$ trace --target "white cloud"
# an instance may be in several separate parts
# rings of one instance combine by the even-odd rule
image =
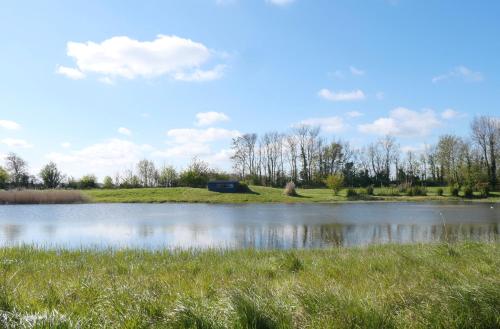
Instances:
[[[63,66],[58,66],[56,73],[63,75],[71,79],[75,80],[79,80],[85,78],[86,76],[84,73],[77,69]]]
[[[314,118],[306,119],[301,121],[293,126],[297,126],[302,125],[319,126],[324,132],[331,133],[337,133],[343,131],[346,127],[346,126],[342,118],[337,116],[331,116],[333,117]]]
[[[132,135],[132,133],[129,129],[124,127],[120,127],[117,131],[119,131],[117,132],[123,135],[130,136]]]
[[[203,143],[194,142],[196,143],[184,143],[171,146],[164,150],[160,150],[153,152],[153,155],[159,157],[163,157],[167,158],[171,157],[178,158],[180,157],[185,158],[191,158],[195,156],[205,156],[210,155],[212,151],[210,145]]]
[[[64,142],[60,144],[62,148],[69,148],[71,147],[71,143],[69,142]]]
[[[279,6],[285,6],[290,4],[294,2],[296,0],[266,0],[268,3]]]
[[[363,116],[363,113],[362,113],[358,111],[351,111],[346,113],[347,115],[348,116],[352,118]]]
[[[169,139],[167,142],[168,146],[166,149],[153,152],[153,156],[178,159],[180,158],[189,159],[195,156],[212,164],[223,165],[227,168],[230,162],[226,152],[219,151],[217,152],[212,149],[212,143],[220,141],[227,141],[234,137],[241,135],[240,131],[217,128],[197,129],[185,128],[183,129],[173,129],[166,132]]]
[[[174,76],[175,80],[190,82],[200,82],[216,80],[221,78],[227,66],[219,64],[221,65],[216,65],[213,69],[207,70],[196,69],[192,72],[177,72]]]
[[[178,143],[207,143],[220,140],[230,139],[242,135],[239,131],[235,130],[231,130],[220,128],[195,129],[191,128],[182,128],[180,129],[172,129],[167,132],[167,136],[171,138],[173,142]]]
[[[358,128],[359,132],[381,135],[387,135],[408,137],[415,136],[424,136],[429,135],[434,128],[440,126],[440,122],[433,110],[427,109],[420,111],[414,111],[401,107],[391,110],[389,117],[384,117],[377,119],[371,123],[359,125]]]
[[[0,120],[0,128],[2,128],[10,130],[16,130],[20,129],[20,125],[17,123],[13,121],[9,120]]]
[[[204,126],[211,125],[217,122],[224,122],[229,121],[229,117],[225,114],[221,112],[217,112],[212,111],[208,112],[201,112],[196,114],[196,118],[197,120],[195,124],[198,126]]]
[[[353,66],[350,66],[349,69],[352,75],[361,76],[365,74],[365,71],[360,69]]]
[[[30,148],[34,146],[24,140],[20,139],[8,138],[6,138],[1,140],[1,143],[13,148]]]
[[[327,100],[336,102],[343,101],[354,101],[361,100],[365,99],[365,94],[360,90],[355,90],[346,92],[342,91],[338,92],[333,92],[327,89],[321,89],[318,93],[319,96]]]
[[[441,81],[450,79],[455,78],[459,78],[465,81],[470,82],[481,82],[484,78],[482,72],[474,71],[464,66],[458,66],[453,69],[449,72],[445,74],[439,75],[432,78],[432,83],[437,83]]]
[[[211,69],[202,68],[217,57],[218,54],[201,43],[175,36],[158,35],[153,41],[138,41],[125,36],[116,36],[99,43],[89,41],[84,43],[72,42],[67,42],[67,55],[74,59],[77,67],[73,68],[60,66],[57,72],[72,78],[82,78],[91,73],[97,74],[104,83],[111,83],[118,77],[133,79],[138,77],[149,78],[165,75],[177,80],[192,81],[204,81],[217,79],[221,77],[225,66],[220,64]]]
[[[449,108],[450,109],[446,109],[441,113],[441,117],[444,119],[448,120],[465,116],[465,114],[459,112]]]
[[[404,154],[411,152],[418,155],[424,153],[427,147],[428,147],[426,144],[422,143],[415,145],[405,145],[401,146],[401,152]]]
[[[89,173],[93,173],[101,177],[129,168],[133,168],[138,161],[148,155],[152,150],[150,145],[141,145],[125,140],[114,138],[88,146],[82,149],[78,150],[64,152],[54,152],[46,154],[46,158],[57,163],[63,171],[69,174],[78,176]]]

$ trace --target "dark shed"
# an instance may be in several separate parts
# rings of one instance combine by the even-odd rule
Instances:
[[[235,181],[231,180],[225,181],[219,180],[221,181],[214,181],[208,182],[208,190],[211,191],[217,192],[232,193],[237,193],[239,190],[239,185],[240,187],[239,181]]]

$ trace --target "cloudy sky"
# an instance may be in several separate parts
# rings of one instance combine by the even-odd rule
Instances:
[[[76,1],[1,1],[0,6],[0,156],[14,151],[26,159],[35,173],[46,161],[56,161],[65,172],[75,176],[91,172],[101,176],[132,167],[135,162],[144,157],[181,167],[195,155],[220,168],[229,168],[230,139],[243,132],[287,131],[299,123],[321,125],[323,136],[348,140],[355,145],[363,145],[386,134],[395,136],[403,147],[418,149],[423,143],[432,143],[443,133],[467,134],[470,120],[477,114],[499,115],[500,111],[500,1],[323,0],[270,0]]]

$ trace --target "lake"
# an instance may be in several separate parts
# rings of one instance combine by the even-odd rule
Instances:
[[[500,205],[481,203],[401,203],[382,202],[378,203],[312,204],[245,204],[241,205],[219,204],[89,204],[67,205],[0,205],[0,246],[28,244],[46,248],[58,247],[73,248],[142,248],[149,249],[172,248],[276,248],[280,249],[297,248],[316,248],[391,243],[405,243],[467,240],[482,241],[498,241],[500,228]]]

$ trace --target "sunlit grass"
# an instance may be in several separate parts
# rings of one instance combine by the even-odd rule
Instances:
[[[85,191],[85,192],[93,202],[192,202],[215,203],[250,203],[273,202],[296,203],[331,202],[352,201],[450,201],[469,200],[459,197],[452,197],[446,189],[443,196],[438,196],[436,187],[427,188],[427,195],[411,197],[399,192],[397,196],[393,193],[397,189],[381,188],[375,188],[373,196],[365,195],[365,189],[360,188],[356,189],[360,196],[356,198],[350,198],[346,197],[347,189],[342,190],[338,195],[334,195],[333,191],[326,189],[297,189],[298,196],[288,196],[284,194],[284,190],[280,188],[276,188],[256,186],[249,187],[253,193],[221,193],[213,192],[200,188],[187,188],[183,187],[173,188],[153,188],[131,189],[100,189]],[[471,200],[478,202],[500,202],[500,192],[495,192],[488,198],[477,198]]]
[[[113,251],[69,251],[61,250],[43,251],[25,247],[0,250],[0,326],[27,324],[47,327],[120,328],[346,328],[494,328],[500,325],[500,244],[461,243],[454,245],[394,245],[320,250],[264,251],[251,250],[163,251],[152,252],[135,250]]]

